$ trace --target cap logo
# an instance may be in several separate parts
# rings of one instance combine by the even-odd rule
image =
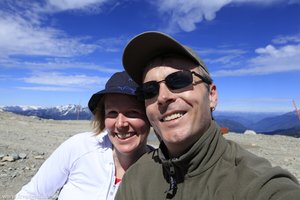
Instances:
[[[134,94],[135,93],[135,89],[128,86],[118,86],[118,88],[117,86],[118,90],[123,91],[131,91],[129,92]]]

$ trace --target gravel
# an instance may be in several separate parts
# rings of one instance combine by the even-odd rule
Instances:
[[[41,119],[36,117],[28,117],[0,111],[0,199],[13,199],[14,195],[20,190],[23,185],[30,181],[31,177],[36,173],[40,166],[63,141],[77,133],[91,131],[91,125],[90,121],[82,120],[60,120],[60,121]],[[300,180],[300,138],[295,138],[283,136],[270,136],[258,134],[238,134],[230,132],[224,135],[227,139],[235,141],[248,150],[259,156],[267,158],[274,166],[278,165],[285,169],[289,170],[293,174]],[[149,135],[149,143],[155,146],[159,145],[153,133]]]

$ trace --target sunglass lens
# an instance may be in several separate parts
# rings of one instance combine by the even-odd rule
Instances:
[[[142,87],[143,93],[145,99],[149,99],[152,98],[158,94],[159,90],[159,83],[155,81],[150,81],[145,83],[144,83]]]
[[[174,73],[173,73],[167,76],[165,80],[166,83],[169,88],[174,90],[176,89],[180,89],[186,87],[191,84],[193,80],[192,75],[193,74],[189,71],[179,71]]]
[[[168,88],[172,90],[181,89],[186,87],[190,85],[193,81],[192,73],[189,71],[179,71],[170,74],[166,77],[164,81]],[[156,81],[150,81],[145,83],[142,86],[142,91],[144,99],[149,99],[155,97],[159,92],[159,87],[160,87],[159,83],[163,81],[158,82]]]

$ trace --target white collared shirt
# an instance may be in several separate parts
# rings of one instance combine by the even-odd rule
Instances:
[[[24,186],[20,192],[16,195],[16,199],[47,199],[53,195],[58,189],[62,188],[59,194],[59,200],[80,200],[84,199],[95,200],[114,199],[119,183],[115,185],[115,167],[112,154],[112,145],[109,139],[106,131],[105,131],[95,137],[94,133],[88,132],[75,135],[70,138],[61,144],[42,165],[39,170],[29,183]]]

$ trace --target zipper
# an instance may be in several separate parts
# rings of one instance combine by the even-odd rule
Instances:
[[[177,191],[177,182],[175,174],[175,168],[172,162],[170,161],[168,161],[167,165],[168,169],[167,170],[169,177],[169,190],[168,188],[165,192],[166,194],[166,198],[169,199],[174,197]]]

